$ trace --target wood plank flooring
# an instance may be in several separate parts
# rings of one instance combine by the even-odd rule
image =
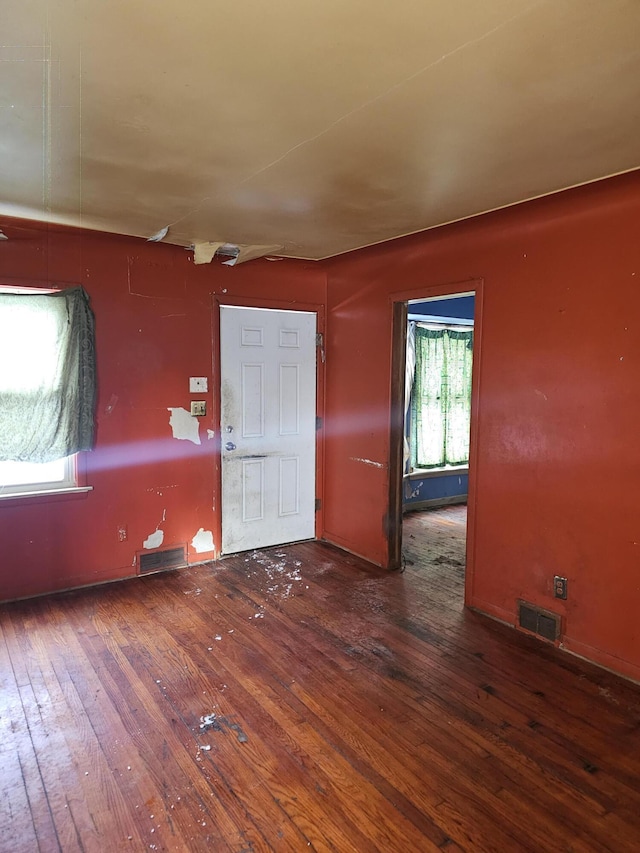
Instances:
[[[83,591],[0,606],[0,850],[7,853],[106,851],[312,851],[413,853],[417,851],[638,851],[640,847],[640,688],[464,609],[464,507],[408,515],[404,524],[406,571],[389,575],[331,547],[310,543],[241,555],[220,562]]]

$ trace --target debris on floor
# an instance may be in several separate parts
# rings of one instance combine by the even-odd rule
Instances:
[[[200,731],[206,731],[210,730],[220,732],[229,730],[235,733],[239,742],[244,743],[248,741],[248,737],[239,724],[225,716],[212,713],[201,716],[200,720]]]

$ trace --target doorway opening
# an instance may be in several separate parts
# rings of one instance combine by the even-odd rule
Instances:
[[[391,506],[396,512],[395,536],[391,535],[391,562],[428,573],[433,583],[446,588],[461,605],[470,579],[465,572],[470,551],[468,534],[469,474],[473,467],[472,412],[475,393],[474,368],[476,344],[476,291],[464,291],[408,299],[394,306],[394,416],[392,424],[392,458],[396,463],[392,476]]]
[[[442,583],[461,602],[464,592],[470,436],[471,386],[473,352],[475,295],[463,295],[408,302],[406,357],[405,416],[405,446],[402,495],[403,505],[403,551],[405,564],[419,565],[422,571],[429,571],[432,581]]]

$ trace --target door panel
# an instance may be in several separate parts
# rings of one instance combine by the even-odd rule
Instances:
[[[222,554],[313,538],[315,533],[316,314],[312,313],[221,306],[221,382]]]

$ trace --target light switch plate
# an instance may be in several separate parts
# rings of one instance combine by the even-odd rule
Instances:
[[[189,389],[190,393],[199,393],[208,391],[208,381],[207,377],[189,377]]]
[[[206,415],[206,401],[191,401],[190,408],[190,414],[195,417],[202,417]]]

